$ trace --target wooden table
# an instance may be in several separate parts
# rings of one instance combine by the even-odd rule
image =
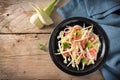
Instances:
[[[53,29],[55,25],[59,23],[63,19],[57,14],[56,10],[53,13],[51,17],[53,18],[54,22],[54,24],[46,27],[42,29],[39,29],[39,27],[36,27],[30,24],[29,19],[30,17],[34,12],[33,8],[27,3],[32,2],[33,2],[37,4],[42,8],[43,8],[49,4],[52,0],[0,0],[0,80],[103,80],[103,79],[99,71],[97,71],[89,75],[78,77],[69,75],[63,72],[55,66],[51,59],[49,55],[48,49],[46,46],[47,50],[48,51],[43,51],[38,48],[38,44],[41,43],[47,46],[48,46],[48,42],[50,34],[50,33]],[[66,0],[60,0],[58,4],[56,5],[55,9],[56,9],[66,3],[68,1]]]

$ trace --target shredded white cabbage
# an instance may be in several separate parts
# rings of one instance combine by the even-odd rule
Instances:
[[[64,30],[60,32],[57,38],[59,39],[58,44],[58,48],[60,48],[56,51],[59,51],[55,54],[58,55],[62,55],[64,59],[63,61],[66,65],[67,63],[67,67],[71,65],[74,69],[76,66],[77,70],[80,70],[80,67],[83,71],[85,67],[85,66],[90,65],[95,63],[95,60],[97,60],[97,56],[99,49],[101,45],[98,35],[97,36],[94,32],[93,34],[93,25],[87,27],[86,28],[84,23],[83,27],[79,26],[80,25],[71,26],[67,26]],[[79,64],[82,63],[82,66]]]

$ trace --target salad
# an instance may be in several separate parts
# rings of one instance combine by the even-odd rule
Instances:
[[[95,60],[97,60],[97,56],[99,49],[101,45],[98,35],[97,36],[94,32],[93,34],[93,25],[91,25],[87,27],[85,27],[85,23],[82,28],[80,25],[68,26],[66,26],[66,28],[64,30],[60,31],[59,35],[57,36],[58,42],[58,53],[56,53],[56,57],[58,55],[62,55],[63,59],[64,59],[63,61],[66,65],[67,63],[67,67],[70,66],[74,67],[72,68],[77,68],[77,70],[81,70],[79,69],[83,70],[86,68],[84,67],[95,63]],[[80,64],[82,64],[81,66],[80,68]]]

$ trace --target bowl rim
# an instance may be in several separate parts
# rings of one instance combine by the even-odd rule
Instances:
[[[89,74],[96,71],[97,70],[105,63],[109,50],[109,40],[107,35],[103,28],[97,23],[94,21],[90,19],[83,17],[71,17],[69,18],[68,18],[62,21],[54,27],[53,31],[52,31],[50,36],[49,39],[49,53],[51,57],[52,60],[57,67],[64,72],[69,74],[72,75],[77,76],[81,76]],[[72,20],[78,20],[76,19],[80,20],[81,18],[83,22],[84,20],[89,22],[96,26],[98,26],[103,35],[102,35],[104,39],[105,45],[105,51],[103,52],[105,52],[103,57],[99,64],[97,64],[97,66],[92,69],[91,70],[86,72],[87,73],[77,73],[69,71],[62,67],[58,62],[58,61],[55,60],[55,56],[57,56],[53,54],[53,50],[50,48],[52,48],[51,44],[52,45],[51,41],[53,41],[53,36],[56,29],[65,23]]]

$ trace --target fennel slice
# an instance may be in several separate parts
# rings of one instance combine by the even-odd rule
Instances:
[[[53,24],[53,20],[47,15],[45,11],[36,5],[35,4],[31,4],[33,8],[34,8],[37,13],[39,18],[44,25],[48,25]]]
[[[34,25],[35,26],[37,26],[41,28],[45,25],[40,21],[40,20],[38,16],[38,14],[33,14],[30,19],[30,23]]]

